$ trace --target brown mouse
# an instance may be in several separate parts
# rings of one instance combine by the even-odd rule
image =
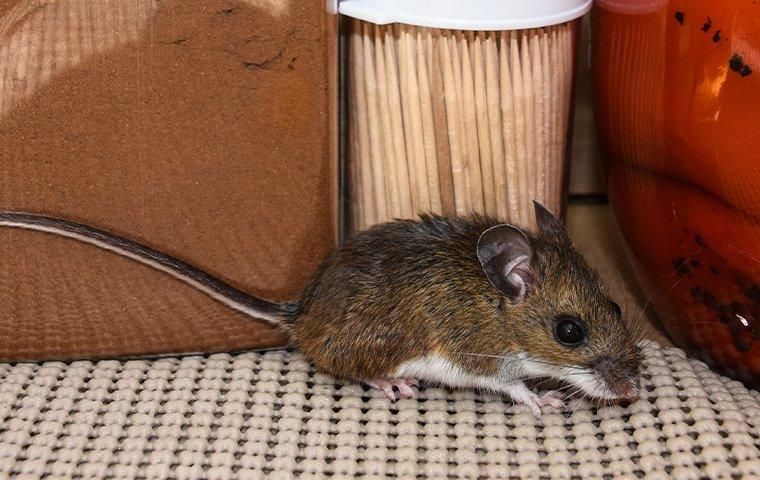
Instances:
[[[503,393],[540,415],[540,406],[563,407],[559,392],[533,393],[523,381],[546,377],[562,381],[583,394],[600,399],[630,398],[638,394],[639,352],[618,305],[609,299],[597,276],[574,247],[560,221],[535,201],[538,234],[479,215],[463,218],[423,215],[417,220],[398,220],[374,226],[351,237],[324,260],[298,302],[275,303],[251,296],[178,259],[122,237],[66,220],[15,212],[0,212],[0,226],[33,229],[70,237],[119,253],[164,271],[204,291],[212,297],[252,317],[267,320],[287,332],[294,343],[317,369],[339,377],[362,381],[383,390],[390,399],[395,398],[394,386],[402,397],[414,397],[412,387],[419,380],[453,387],[476,388]]]

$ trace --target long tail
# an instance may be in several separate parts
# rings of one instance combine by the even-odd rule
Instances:
[[[298,308],[298,303],[294,302],[277,303],[255,297],[236,288],[183,261],[149,247],[120,236],[78,223],[57,218],[20,212],[0,211],[0,226],[46,232],[74,239],[113,252],[162,271],[194,287],[220,302],[251,317],[265,320],[279,326],[294,316]]]

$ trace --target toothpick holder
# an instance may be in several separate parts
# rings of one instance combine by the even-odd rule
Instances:
[[[532,200],[537,199],[557,214],[562,214],[566,189],[568,143],[578,18],[590,8],[590,1],[553,0],[545,2],[511,2],[476,0],[465,5],[462,1],[378,0],[343,0],[338,9],[345,16],[343,29],[346,100],[344,170],[346,181],[348,231],[355,231],[395,218],[413,218],[423,212],[454,214],[483,213],[526,226],[533,226]]]

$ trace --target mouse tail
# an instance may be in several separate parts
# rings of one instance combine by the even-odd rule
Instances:
[[[46,232],[77,240],[121,255],[164,272],[192,286],[225,305],[254,318],[264,320],[286,330],[290,326],[298,313],[300,304],[296,302],[288,302],[278,303],[253,296],[232,286],[185,262],[169,255],[121,236],[71,221],[47,216],[18,212],[0,211],[0,226]]]

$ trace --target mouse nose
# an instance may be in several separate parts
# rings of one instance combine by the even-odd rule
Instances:
[[[627,382],[622,382],[619,388],[619,394],[622,399],[633,399],[639,397],[639,390],[638,385],[631,381],[625,381]]]
[[[639,385],[638,378],[627,371],[619,365],[619,363],[608,357],[600,357],[595,364],[596,369],[607,384],[610,390],[620,399],[634,399],[638,397],[639,393]]]

